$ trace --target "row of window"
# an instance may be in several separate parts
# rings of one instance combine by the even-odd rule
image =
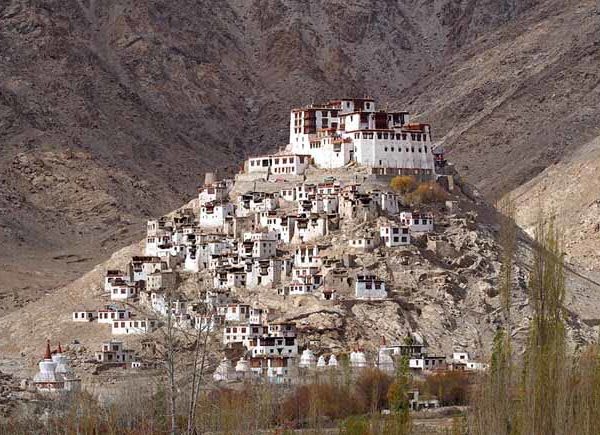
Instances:
[[[379,132],[375,133],[367,132],[354,132],[354,139],[373,139],[375,138],[380,139],[401,140],[405,141],[409,139],[409,134],[405,133],[395,133]],[[423,141],[427,141],[427,134],[411,133],[410,136],[410,140],[416,141],[418,142]]]
[[[280,174],[286,174],[295,173],[295,167],[286,167],[280,168],[282,167],[277,167],[273,169],[273,173]]]
[[[139,327],[144,328],[146,327],[146,322],[144,321],[133,321],[132,323],[131,321],[130,327],[134,327],[135,328]],[[114,322],[113,327],[116,328],[125,328],[126,326],[126,322]],[[120,323],[120,327],[119,325]]]
[[[381,289],[382,287],[381,283],[375,283],[373,284],[369,282],[368,281],[365,285],[365,287],[367,290],[371,290],[373,288],[377,290]]]
[[[428,147],[426,146],[425,145],[424,149],[420,148],[418,148],[418,152],[421,153],[424,151],[426,154],[428,151]],[[405,150],[405,152],[409,152],[409,151],[414,153],[415,152],[415,148],[413,147],[410,148],[406,147]],[[402,152],[402,148],[398,146],[397,150],[398,152]],[[395,151],[395,147],[390,147],[390,151],[393,152]],[[385,153],[386,152],[388,152],[388,148],[386,145],[384,148]]]
[[[272,164],[276,165],[283,164],[295,164],[295,157],[284,157],[282,158],[274,158]],[[250,161],[250,166],[269,166],[269,159],[254,159]],[[304,163],[304,156],[298,156],[299,163]]]
[[[408,242],[407,237],[403,237],[405,236],[401,237],[401,243],[406,243]],[[394,236],[393,238],[393,242],[396,243],[400,242],[399,241],[399,237],[398,236]],[[387,236],[385,236],[384,239],[387,243],[389,241],[389,237]]]

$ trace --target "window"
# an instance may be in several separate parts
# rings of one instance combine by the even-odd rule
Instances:
[[[383,139],[388,139],[388,133],[383,133]]]
[[[377,133],[377,139],[382,139],[382,133]]]

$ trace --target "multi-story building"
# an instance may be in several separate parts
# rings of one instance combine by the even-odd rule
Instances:
[[[430,126],[422,123],[409,123],[409,114],[405,112],[389,112],[377,110],[374,99],[342,99],[291,110],[290,118],[290,148],[293,153],[310,155],[317,166],[324,168],[340,168],[353,161],[361,165],[372,167],[375,173],[388,174],[418,174],[431,175],[434,171],[434,157]]]

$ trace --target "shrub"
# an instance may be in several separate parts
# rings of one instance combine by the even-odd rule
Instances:
[[[419,184],[415,191],[411,193],[410,201],[414,203],[425,204],[440,202],[445,201],[448,197],[447,192],[438,184],[434,182],[425,182]]]
[[[390,183],[390,187],[394,190],[403,194],[408,193],[415,189],[416,185],[417,185],[415,177],[411,176],[397,176],[392,179]]]
[[[462,371],[452,371],[433,374],[426,377],[424,387],[426,394],[437,397],[443,405],[467,405],[471,381],[469,374]]]
[[[393,381],[392,377],[376,369],[365,369],[358,378],[356,382],[356,391],[357,399],[364,413],[384,409],[387,405],[387,393]]]

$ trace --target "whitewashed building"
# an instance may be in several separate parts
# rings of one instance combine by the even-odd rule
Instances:
[[[82,310],[78,311],[74,311],[72,314],[72,320],[75,322],[90,322],[94,321],[97,317],[97,312],[94,310]]]
[[[409,245],[411,241],[410,237],[409,226],[401,226],[390,224],[392,225],[385,225],[380,227],[380,236],[382,241],[385,246],[389,247],[393,247],[404,246]]]
[[[383,299],[387,298],[387,293],[385,283],[383,280],[379,279],[374,275],[368,274],[360,274],[356,276],[355,289],[355,297],[358,299],[365,299],[369,300],[378,299]]]
[[[379,245],[379,238],[372,235],[363,235],[365,236],[355,238],[348,241],[348,246],[351,248],[366,251],[371,251]]]
[[[298,217],[294,222],[294,235],[293,233],[292,243],[296,244],[314,241],[328,234],[328,224],[326,216],[318,215],[311,215],[306,217]]]
[[[324,168],[335,168],[344,166],[352,161],[373,168],[376,173],[389,174],[433,174],[434,168],[433,142],[431,136],[431,130],[429,124],[409,123],[409,116],[407,112],[388,112],[376,110],[375,100],[367,98],[358,99],[354,98],[331,101],[292,110],[290,117],[290,148],[292,152],[309,154],[317,166]]]
[[[268,155],[249,158],[245,164],[246,173],[257,173],[272,174],[281,176],[290,175],[302,175],[310,162],[310,156],[300,153],[280,153],[282,154]]]
[[[112,284],[110,292],[110,299],[114,301],[123,301],[132,300],[138,298],[140,289],[139,283],[130,284],[123,282],[116,282]]]
[[[152,332],[158,327],[158,321],[154,319],[147,319],[139,319],[134,320],[132,319],[112,322],[112,335],[118,335],[144,334]]]
[[[255,213],[258,213],[276,210],[279,206],[279,193],[253,192],[246,192],[238,197],[238,202],[236,210],[236,216],[241,217],[249,216]]]
[[[294,252],[294,268],[318,268],[322,267],[322,260],[320,254],[322,247],[318,245],[310,244],[306,244],[297,247]]]
[[[110,324],[114,321],[119,320],[127,320],[131,318],[131,313],[129,309],[116,307],[108,305],[103,309],[98,309],[96,315],[97,315],[98,323],[105,323]]]
[[[205,228],[216,229],[221,228],[225,225],[226,219],[234,216],[234,205],[228,202],[210,202],[205,204],[201,205],[200,210],[199,223],[201,227]]]
[[[434,228],[433,215],[429,213],[423,213],[401,212],[399,217],[401,224],[409,227],[411,232],[432,232]]]
[[[227,200],[228,188],[225,182],[216,182],[206,185],[199,189],[199,193],[198,197],[200,205],[204,205],[211,202],[218,202]]]
[[[95,351],[95,358],[97,362],[108,364],[125,364],[133,362],[135,359],[135,351],[131,349],[125,349],[122,341],[116,340],[110,340],[102,343],[100,351]]]

